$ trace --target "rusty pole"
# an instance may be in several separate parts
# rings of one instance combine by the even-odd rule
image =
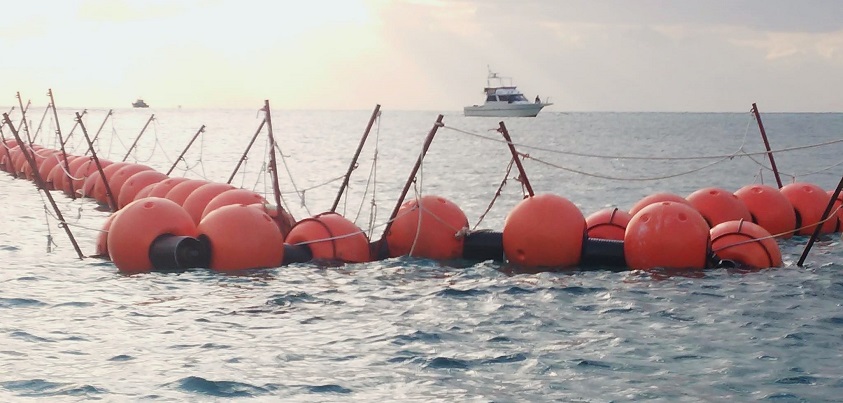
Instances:
[[[90,150],[95,164],[103,182],[107,197],[111,203],[109,207],[114,211],[118,206],[107,179],[102,166],[98,158],[94,149],[93,143],[89,136],[82,120],[81,116],[77,111],[76,118],[78,123],[88,144]]]
[[[174,163],[166,173],[167,177],[174,170],[180,160],[182,160],[185,154],[189,149],[199,135],[199,134],[203,133],[205,129],[205,125],[202,125],[192,138],[186,147],[182,152],[176,159]]]
[[[370,132],[376,118],[378,117],[381,104],[377,104],[372,114],[354,155],[348,169],[338,193],[330,211],[335,212],[343,193],[349,182],[352,171],[355,169],[359,156]]]
[[[779,188],[783,188],[783,184],[778,171],[764,127],[757,107],[756,103],[752,103],[752,111],[754,114],[758,124],[762,138],[766,148],[768,157],[770,161],[773,172]]]
[[[510,151],[514,160],[519,171],[519,181],[524,185],[527,190],[530,197],[534,197],[534,192],[528,179],[524,168],[517,152],[511,139],[507,129],[503,121],[499,122],[500,127],[499,130],[507,142]]]
[[[30,166],[38,189],[43,191],[43,192],[52,206],[61,226],[67,234],[79,258],[83,260],[84,256],[69,227],[66,223],[62,214],[51,194],[46,188],[45,184],[41,176],[34,158],[34,156],[29,153],[33,151],[22,148],[22,151]],[[23,143],[23,142],[13,124],[10,120],[7,114],[4,113],[3,117],[18,142]]]
[[[124,162],[127,160],[135,146],[136,146],[138,142],[150,123],[151,123],[154,118],[154,114],[152,114],[146,123],[143,127],[141,131],[132,144],[126,154],[122,160]]]
[[[261,121],[261,122],[258,128],[255,133],[252,137],[247,147],[240,158],[226,184],[231,184],[235,176],[242,164],[247,158],[248,153],[250,150],[257,137],[263,128],[266,123],[266,119]]]

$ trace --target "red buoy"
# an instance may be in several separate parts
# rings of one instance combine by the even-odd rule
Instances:
[[[57,152],[44,160],[39,166],[38,171],[40,176],[45,183],[44,184],[47,190],[53,190],[55,189],[52,182],[48,180],[49,175],[53,168],[61,162],[63,165],[63,157],[61,152]]]
[[[164,198],[174,186],[179,185],[177,184],[190,180],[185,177],[171,177],[157,183],[147,196],[152,197],[160,197]]]
[[[148,185],[158,183],[168,178],[165,174],[152,170],[145,170],[136,173],[130,177],[123,184],[118,193],[118,209],[121,209],[135,200],[137,193]]]
[[[101,177],[96,163],[92,157],[85,157],[83,162],[77,166],[70,166],[74,178],[72,182],[74,190],[80,195],[84,197],[94,197],[92,193],[94,184],[96,181],[92,177]],[[99,159],[100,165],[105,173],[105,168],[112,164],[112,161]]]
[[[112,223],[119,211],[117,211],[108,216],[102,227],[100,232],[98,234],[95,245],[95,256],[106,259],[110,259],[107,245],[107,239],[110,228]]]
[[[789,200],[796,212],[797,216],[797,222],[800,227],[796,232],[796,235],[811,235],[814,231],[821,218],[823,213],[829,202],[830,197],[825,190],[814,184],[802,182],[787,184],[779,190]],[[836,225],[836,218],[832,217],[822,225],[820,232],[822,234],[832,233],[835,229]]]
[[[755,184],[742,187],[735,192],[735,196],[744,202],[751,214],[753,222],[759,225],[776,237],[784,239],[792,237],[796,224],[796,213],[790,201],[776,188],[767,185],[759,184]]]
[[[624,253],[627,265],[634,269],[652,269],[656,268],[677,269],[706,269],[710,242],[709,227],[705,220],[697,210],[685,203],[665,201],[648,205],[635,214],[627,227],[624,239]]]
[[[211,251],[210,268],[215,270],[229,272],[257,268],[277,267],[282,264],[284,252],[284,240],[276,225],[269,216],[258,209],[241,204],[224,206],[215,210],[206,216],[198,226],[199,233],[209,241]]]
[[[711,227],[727,221],[739,220],[752,221],[751,213],[745,204],[731,192],[717,187],[706,187],[698,190],[690,194],[686,199],[691,206],[698,210]]]
[[[159,198],[146,198],[127,204],[113,220],[107,238],[107,246],[110,257],[120,271],[127,274],[147,272],[154,268],[149,256],[153,241],[158,237],[166,234],[195,237],[198,235],[196,226],[191,218],[181,206],[167,199]]]
[[[255,192],[243,188],[239,189],[234,189],[222,192],[213,197],[206,205],[201,215],[200,220],[206,216],[211,212],[219,208],[227,205],[240,204],[248,205],[253,204],[265,204],[266,202],[265,198]]]
[[[184,201],[182,205],[197,225],[201,220],[203,212],[210,201],[219,194],[224,192],[236,189],[234,186],[222,183],[207,183],[195,189]]]
[[[365,233],[355,224],[339,214],[332,212],[326,212],[313,217],[304,219],[295,224],[286,239],[286,243],[291,244],[308,246],[314,259],[358,263],[370,261],[369,240]]]
[[[108,198],[105,187],[103,183],[103,174],[109,185],[109,189],[113,192],[118,192],[114,188],[112,178],[116,171],[130,164],[123,162],[116,162],[103,167],[102,174],[99,173],[97,168],[95,166],[93,169],[95,173],[92,173],[87,176],[81,191],[88,197],[92,197],[99,202],[105,204]],[[79,189],[78,187],[74,187],[75,189]],[[116,194],[114,196],[116,200]]]
[[[740,263],[744,267],[757,269],[775,267],[781,267],[783,263],[780,249],[777,243],[770,233],[759,225],[743,220],[736,220],[721,223],[710,230],[711,244],[712,251],[721,259],[731,260]]]
[[[508,214],[502,232],[504,254],[509,261],[518,265],[528,267],[568,267],[578,265],[582,256],[582,248],[586,227],[585,219],[579,208],[566,198],[552,194],[540,194],[523,199]]]
[[[654,203],[667,201],[690,205],[686,199],[678,195],[667,192],[659,192],[644,197],[634,204],[629,212],[630,216],[633,216],[642,209],[647,206]]]
[[[195,190],[201,186],[208,184],[209,182],[205,180],[191,179],[174,186],[165,196],[165,198],[169,199],[180,205],[183,205],[188,196]]]
[[[115,201],[119,200],[122,187],[125,182],[136,173],[143,171],[153,170],[153,168],[140,164],[129,164],[114,172],[113,176],[110,178],[109,183],[112,192],[114,192],[114,197]],[[107,204],[109,200],[103,192],[102,196],[103,196],[102,200],[96,199],[101,203]],[[112,209],[116,209],[120,206],[112,206]]]
[[[591,238],[615,240],[623,240],[626,228],[632,217],[630,214],[617,208],[607,208],[598,211],[586,217],[586,226],[587,236]]]
[[[843,192],[840,192],[835,200],[829,215],[835,215],[837,218],[837,222],[833,231],[834,232],[841,232],[841,226],[843,226],[843,206]],[[829,197],[833,196],[834,191],[830,189],[827,193]]]
[[[66,171],[63,164],[59,164],[51,170],[47,181],[52,182],[54,190],[60,190],[67,195],[71,197],[70,186],[71,181],[68,175],[72,175],[76,169],[85,162],[89,158],[78,156],[68,156],[68,165]]]
[[[137,193],[134,198],[134,200],[138,200],[143,198],[150,197],[150,193],[153,189],[159,182],[157,183],[153,183],[149,184],[139,191]]]
[[[389,251],[389,257],[407,256],[406,255],[440,260],[455,259],[462,256],[464,233],[468,226],[468,220],[463,211],[455,204],[441,196],[427,195],[415,200],[405,202],[400,208],[385,237]]]

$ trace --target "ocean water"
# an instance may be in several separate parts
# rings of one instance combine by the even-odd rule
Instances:
[[[297,264],[228,276],[205,270],[124,276],[109,262],[91,258],[80,260],[34,184],[3,174],[0,183],[0,401],[156,400],[165,401],[247,399],[251,401],[662,401],[839,401],[843,391],[843,310],[843,247],[838,233],[818,240],[802,268],[795,265],[808,240],[803,236],[779,242],[786,266],[753,272],[726,270],[655,275],[638,271],[590,270],[527,274],[495,262],[441,262],[407,257],[338,267]],[[608,206],[626,209],[648,194],[663,190],[685,196],[702,187],[717,186],[732,191],[751,183],[776,184],[763,155],[743,156],[764,150],[754,118],[748,113],[543,113],[533,119],[502,119],[521,152],[533,190],[566,196],[586,215]],[[170,175],[226,181],[260,122],[259,104],[253,110],[119,109],[104,125],[97,144],[100,157],[120,161],[152,112],[156,118],[126,158],[166,172],[202,124],[207,127]],[[408,197],[432,193],[455,201],[477,228],[500,230],[507,213],[524,196],[515,171],[505,175],[510,156],[497,131],[500,119],[463,117],[457,112],[447,112]],[[273,128],[280,145],[281,185],[288,208],[298,219],[329,210],[372,111],[273,111]],[[378,238],[438,113],[384,109],[371,134],[338,211]],[[832,191],[841,177],[843,114],[762,114],[784,183],[807,181]],[[52,193],[85,254],[93,254],[95,237],[108,214],[89,199],[74,200]],[[233,184],[270,193],[265,173],[266,135],[260,135]],[[107,110],[91,109],[83,120],[92,136],[102,123]],[[56,122],[45,119],[37,143],[52,148]],[[59,109],[62,133],[69,133],[75,108]],[[67,143],[74,154],[84,153],[79,128]],[[482,223],[478,221],[506,176],[506,184]],[[33,132],[44,109],[30,109]]]

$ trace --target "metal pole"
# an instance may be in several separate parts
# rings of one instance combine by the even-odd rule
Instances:
[[[91,141],[92,144],[97,141],[97,139],[109,118],[113,114],[113,110],[111,109],[110,109],[99,127],[92,140]],[[91,150],[90,147],[84,154],[85,156]],[[78,125],[79,123],[77,120],[76,124]]]
[[[186,147],[175,161],[168,171],[166,173],[167,177],[174,170],[180,160],[182,160],[185,154],[192,145],[196,139],[200,134],[204,132],[205,126],[206,125],[202,125],[192,138]]]
[[[126,161],[139,140],[150,123],[154,118],[154,114],[152,114],[144,126],[141,131],[132,144],[127,152],[127,153],[122,160],[124,162]]]
[[[82,120],[81,116],[77,111],[76,118],[78,123],[89,146],[89,150],[91,151],[94,162],[100,174],[108,198],[111,203],[110,208],[115,209],[119,207],[114,197],[102,166],[97,156],[93,146],[93,143],[89,136]]]
[[[38,189],[43,191],[53,208],[57,218],[67,234],[79,258],[83,260],[84,256],[69,227],[66,223],[60,210],[52,197],[51,192],[47,191],[43,179],[40,175],[38,168],[33,156],[29,150],[22,148],[22,151],[32,170]],[[3,117],[18,142],[22,143],[22,140],[14,127],[7,114],[4,113]]]
[[[268,132],[270,151],[270,172],[271,174],[277,213],[279,217],[282,217],[283,208],[281,204],[279,180],[278,181],[275,147],[275,142],[271,120],[271,111],[269,103],[269,100],[265,100],[265,104],[264,108],[265,114],[265,119]],[[288,220],[280,219],[277,221],[280,222],[282,227],[282,233],[287,234],[291,231],[291,227],[287,221]]]
[[[764,127],[757,107],[756,103],[752,103],[752,111],[754,114],[758,124],[762,138],[766,148],[773,172],[779,188],[783,188],[783,184],[778,171]]]
[[[75,130],[78,126],[78,122],[74,120],[74,125],[66,138],[64,138],[62,145],[65,145],[67,141],[68,141],[75,131]],[[81,116],[83,116],[87,113],[87,109],[83,109]]]
[[[29,100],[25,109],[21,99],[20,92],[17,92],[16,96],[19,102],[20,107],[22,112],[22,120],[23,126],[25,130],[29,146],[33,145],[32,144],[32,138],[31,140],[28,124],[26,120],[26,113],[28,109],[30,103]]]
[[[255,133],[252,137],[245,151],[244,151],[235,168],[228,180],[226,184],[231,184],[231,183],[243,162],[247,159],[247,155],[260,132],[266,123],[266,119],[261,121],[261,122],[258,128]]]
[[[520,158],[513,144],[507,129],[503,121],[499,122],[500,127],[499,130],[502,134],[507,143],[513,158],[519,171],[519,181],[525,186],[530,197],[534,196],[534,193],[523,166]]]
[[[42,127],[43,122],[52,106],[48,105],[43,114],[35,133],[32,138],[33,142],[37,140],[38,134],[39,134]]]
[[[350,175],[357,165],[357,161],[375,120],[378,117],[381,104],[376,104],[366,128],[353,157],[338,193],[330,211],[331,212],[335,212],[344,191],[347,186],[350,179]]]
[[[61,148],[62,152],[64,167],[69,177],[73,174],[69,170],[69,164],[67,160],[67,154],[64,147],[64,141],[62,137],[62,133],[60,128],[60,124],[55,103],[53,94],[51,89],[48,89],[48,95],[50,99],[50,104],[53,112],[56,125],[56,134],[58,137],[60,144],[62,144]],[[68,182],[71,197],[74,201],[76,197],[72,178]]]
[[[416,175],[439,127],[443,126],[442,122],[443,116],[440,114],[427,136],[424,142],[422,150],[403,188],[395,207],[392,212],[387,222],[382,235],[379,241],[377,241],[375,251],[379,253],[385,245],[385,238],[391,227],[393,221],[396,217],[414,179]]]
[[[829,202],[818,223],[797,263],[797,267],[802,267],[808,253],[819,234],[821,230],[822,224],[827,218],[843,187],[843,176],[841,179],[832,195],[831,196]]]

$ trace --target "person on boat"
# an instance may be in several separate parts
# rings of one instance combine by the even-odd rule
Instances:
[[[540,97],[537,95],[535,99],[535,103],[538,104],[542,103],[541,102]]]

